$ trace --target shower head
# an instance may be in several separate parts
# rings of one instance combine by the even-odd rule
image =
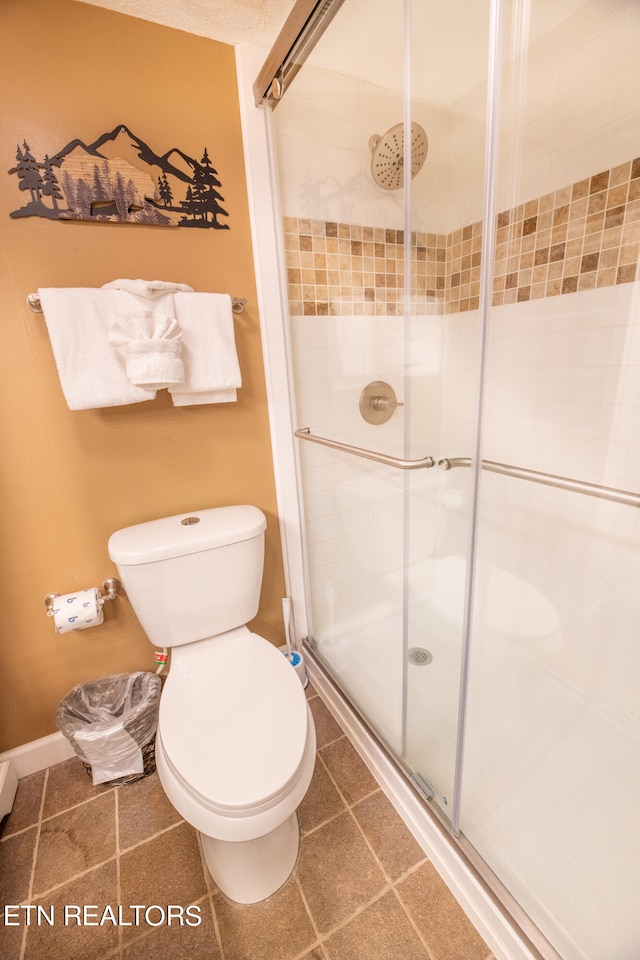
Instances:
[[[372,155],[371,164],[371,173],[376,184],[385,190],[394,190],[400,188],[404,181],[404,123],[398,123],[381,136],[373,134],[369,141],[369,148]],[[411,178],[413,179],[423,166],[428,152],[428,139],[425,131],[418,123],[411,123]]]

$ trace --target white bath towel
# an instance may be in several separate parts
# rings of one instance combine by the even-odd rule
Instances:
[[[40,288],[38,292],[51,342],[61,385],[69,409],[74,410],[108,407],[141,402],[154,398],[157,391],[132,384],[126,375],[124,362],[108,342],[107,334],[112,322],[119,314],[120,295],[118,291],[89,288]]]
[[[225,294],[176,292],[173,297],[176,318],[183,332],[183,347],[182,356],[185,368],[185,384],[168,388],[175,406],[183,406],[236,401],[238,389],[242,383],[236,348],[231,298]]]
[[[153,280],[149,281],[141,279],[132,280],[128,279],[118,279],[103,285],[102,289],[121,290],[140,298],[156,300],[160,297],[179,292],[192,293],[194,288],[184,284],[165,281]]]
[[[135,312],[113,322],[108,333],[108,339],[114,348],[118,348],[124,358],[126,376],[134,384],[148,388],[158,389],[183,383],[185,379],[184,366],[180,356],[182,348],[182,331],[175,317],[155,310],[146,310]]]

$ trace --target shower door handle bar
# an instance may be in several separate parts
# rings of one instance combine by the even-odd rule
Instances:
[[[542,472],[487,460],[482,460],[482,468],[490,472],[526,480],[599,498],[631,506],[640,507],[640,493],[631,492]],[[442,470],[447,470],[457,467],[471,467],[471,458],[444,458],[437,461]]]
[[[429,456],[413,460],[399,458],[352,445],[311,434],[310,428],[302,428],[294,431],[294,436],[356,456],[378,462],[404,470],[410,470],[430,468],[435,466],[435,461],[433,457]]]

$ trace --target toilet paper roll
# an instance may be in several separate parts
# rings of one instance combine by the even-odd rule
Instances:
[[[56,631],[60,633],[65,633],[98,625],[103,622],[102,599],[97,588],[89,588],[77,592],[56,597],[54,607],[52,612]]]

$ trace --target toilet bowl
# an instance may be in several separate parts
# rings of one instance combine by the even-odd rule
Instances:
[[[309,787],[315,762],[315,729],[304,691],[295,671],[274,645],[248,629],[245,622],[256,615],[262,572],[265,518],[255,507],[239,506],[200,511],[188,517],[165,518],[115,532],[109,540],[109,554],[116,563],[129,599],[150,641],[172,648],[171,667],[161,696],[156,745],[156,761],[161,784],[174,807],[200,834],[205,861],[217,886],[230,900],[251,904],[272,895],[288,878],[298,857],[299,833],[296,810]]]

